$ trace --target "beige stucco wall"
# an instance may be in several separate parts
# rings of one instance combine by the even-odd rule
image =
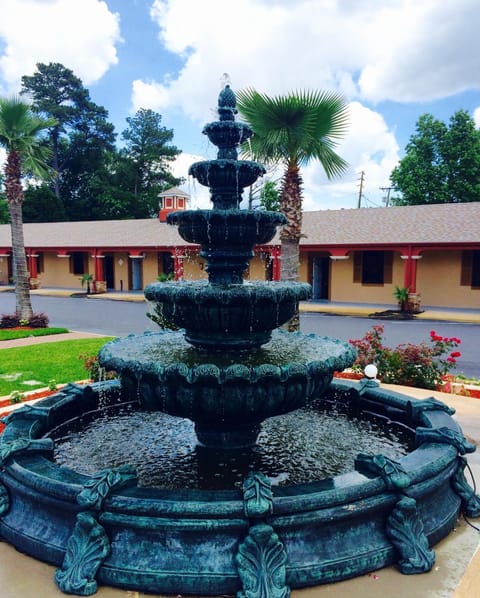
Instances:
[[[422,253],[422,259],[418,260],[417,273],[417,290],[421,295],[423,305],[451,307],[452,306],[468,308],[480,308],[480,289],[472,289],[468,286],[460,286],[461,272],[461,251],[426,251]]]
[[[66,257],[58,258],[56,252],[43,252],[43,259],[44,271],[38,274],[42,287],[62,287],[82,290],[81,277],[83,276],[70,272],[70,258]],[[94,267],[93,260],[90,256],[88,259],[88,273],[94,274]]]
[[[353,282],[353,252],[347,260],[332,260],[330,270],[330,300],[335,301],[369,303],[396,304],[393,293],[396,286],[402,287],[404,284],[404,271],[405,265],[404,261],[400,259],[400,254],[395,252],[393,253],[392,273],[392,283],[381,285],[367,285]]]
[[[205,265],[205,261],[196,254],[192,252],[186,252],[186,256],[183,260],[183,278],[186,280],[194,280],[207,278],[207,273],[204,269]]]
[[[247,277],[250,280],[265,280],[266,276],[265,267],[266,269],[265,260],[260,257],[259,253],[256,253],[254,257],[250,261]]]
[[[304,253],[300,253],[299,270],[299,281],[303,282],[307,282],[311,283],[311,276],[309,272],[309,255]]]
[[[113,256],[114,286],[115,290],[121,290],[123,285],[123,290],[128,290],[129,286],[129,258],[127,252],[113,253]]]
[[[7,284],[9,283],[8,276],[8,270],[9,272],[8,264],[8,260],[9,258],[5,256],[1,256],[3,257],[0,257],[0,284]]]
[[[158,261],[157,252],[147,252],[143,261],[143,282],[144,286],[152,282],[156,282],[159,273],[158,270]]]

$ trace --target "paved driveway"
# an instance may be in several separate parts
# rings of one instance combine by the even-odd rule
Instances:
[[[345,340],[361,338],[374,323],[384,324],[385,330],[385,343],[389,346],[395,346],[401,343],[428,341],[430,330],[434,330],[442,336],[455,336],[463,340],[460,349],[462,356],[459,360],[457,371],[471,377],[480,378],[480,325],[454,322],[417,320],[397,321],[378,320],[360,317],[338,316],[313,313],[303,313],[300,318],[303,332],[314,332],[322,336],[329,336]],[[35,312],[44,312],[48,314],[51,326],[63,326],[69,329],[115,336],[125,336],[131,333],[140,334],[147,330],[158,330],[158,327],[145,315],[151,309],[146,302],[135,302],[63,297],[40,296],[32,295],[32,304]],[[0,313],[12,313],[15,308],[15,299],[13,293],[0,293]]]

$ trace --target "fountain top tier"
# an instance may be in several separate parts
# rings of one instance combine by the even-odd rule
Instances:
[[[235,121],[236,110],[236,97],[230,86],[226,85],[219,95],[218,102],[218,108],[219,120],[206,125],[203,130],[212,144],[218,147],[217,159],[198,162],[191,165],[189,172],[201,185],[210,187],[211,195],[211,200],[215,208],[222,209],[238,208],[241,202],[243,189],[251,185],[261,176],[266,173],[264,167],[257,162],[246,160],[238,160],[238,146],[251,137],[253,133],[251,128],[246,124]]]

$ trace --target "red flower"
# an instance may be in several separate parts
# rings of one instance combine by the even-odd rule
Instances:
[[[452,352],[450,356],[454,358],[457,358],[461,356],[461,353],[457,351],[456,352]]]

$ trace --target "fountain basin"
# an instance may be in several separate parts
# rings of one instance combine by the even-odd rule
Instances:
[[[218,159],[197,162],[191,165],[188,172],[192,176],[197,179],[200,184],[208,187],[215,193],[223,189],[230,195],[235,191],[237,195],[232,199],[241,200],[241,193],[245,187],[252,185],[256,180],[266,172],[264,167],[260,164],[252,161],[231,159]],[[216,202],[216,197],[211,197],[215,207],[219,209],[226,209],[239,206],[237,202],[232,206],[230,201],[227,205],[222,205]],[[225,202],[228,197],[224,197]]]
[[[122,385],[131,396],[139,396],[143,409],[158,410],[194,421],[198,439],[203,445],[229,448],[254,445],[261,423],[265,418],[290,412],[303,406],[311,399],[321,396],[331,381],[335,371],[340,371],[352,365],[356,354],[348,343],[314,334],[289,333],[280,330],[273,333],[271,342],[256,351],[245,354],[234,352],[206,352],[193,348],[180,332],[165,331],[116,339],[103,346],[99,353],[99,363],[105,368],[115,370],[121,374]]]
[[[246,493],[241,491],[173,491],[137,487],[134,472],[124,469],[101,472],[96,476],[86,476],[51,462],[53,445],[48,432],[72,417],[97,408],[99,402],[122,400],[122,391],[116,382],[82,387],[72,386],[32,407],[25,406],[6,419],[7,427],[0,441],[2,461],[0,531],[2,537],[21,551],[59,567],[55,579],[63,591],[80,595],[93,593],[99,583],[142,592],[217,595],[245,590],[247,582],[240,556],[261,533],[273,530],[270,540],[286,554],[285,573],[287,587],[298,588],[355,577],[396,562],[404,574],[429,570],[433,564],[431,547],[450,532],[461,509],[471,516],[479,516],[479,500],[464,479],[465,460],[460,455],[475,449],[467,443],[446,407],[437,401],[419,401],[402,394],[353,383],[335,383],[334,387],[351,390],[347,395],[355,410],[374,412],[415,429],[418,448],[395,463],[359,457],[355,472],[296,486],[272,487],[268,510],[254,511]],[[277,575],[277,559],[268,559],[264,575],[270,579]],[[253,568],[259,566],[255,553],[251,554]]]
[[[146,287],[144,293],[147,300],[160,305],[163,317],[176,327],[185,329],[185,337],[191,344],[217,351],[232,349],[244,350],[257,348],[269,341],[273,330],[288,321],[294,315],[299,301],[309,299],[312,289],[307,283],[261,282],[223,286],[219,285],[208,285],[206,281],[183,281],[179,283],[152,283]]]
[[[252,136],[252,130],[248,125],[234,121],[224,121],[208,123],[203,129],[202,133],[208,136],[210,142],[222,150],[226,148],[229,149],[241,144]]]

